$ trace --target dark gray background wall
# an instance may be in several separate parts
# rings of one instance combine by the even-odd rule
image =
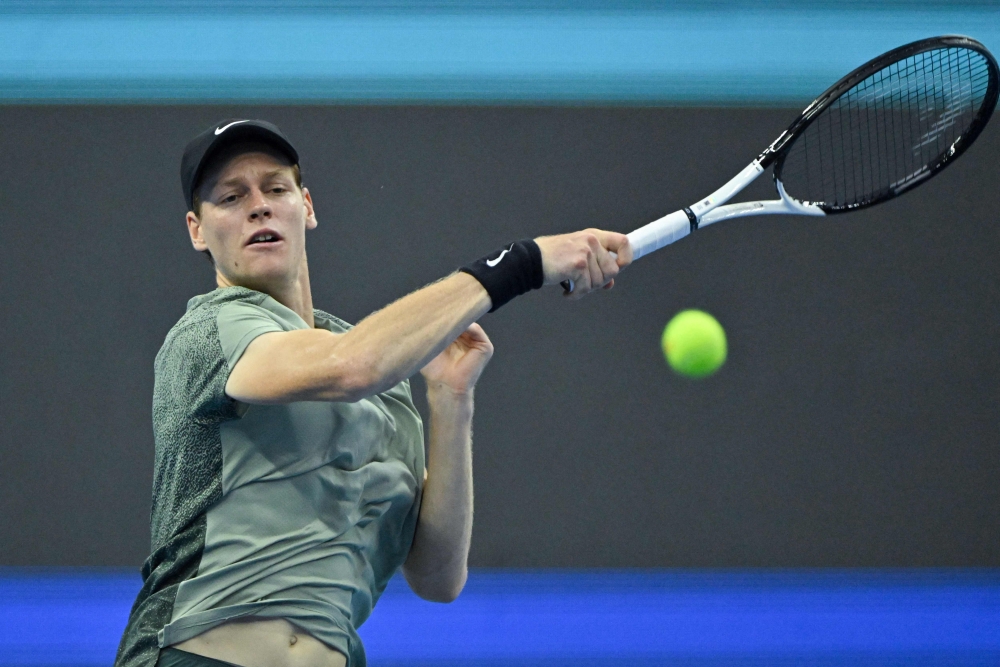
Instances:
[[[967,155],[922,188],[880,208],[827,220],[763,218],[718,224],[634,265],[612,291],[570,304],[553,287],[524,297],[482,320],[498,350],[477,391],[475,436],[476,518],[472,564],[484,566],[1000,566],[999,267],[1000,133],[995,122]],[[278,123],[300,148],[321,224],[308,241],[316,305],[353,321],[511,239],[597,226],[627,231],[708,193],[752,159],[797,113],[790,109],[331,107],[8,106],[0,108],[0,287],[0,565],[138,565],[147,554],[152,448],[150,413],[153,356],[190,296],[213,288],[210,266],[187,243],[177,171],[186,139],[221,117],[264,117]],[[719,375],[699,383],[672,376],[658,349],[659,332],[676,310],[697,306],[716,314],[729,333],[730,359]],[[762,179],[750,195],[770,196],[770,183]]]

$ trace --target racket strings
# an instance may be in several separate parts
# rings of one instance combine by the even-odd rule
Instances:
[[[975,122],[986,98],[991,75],[989,60],[977,51],[962,47],[949,47],[923,52],[886,66],[849,89],[823,110],[793,143],[781,166],[781,179],[787,192],[797,199],[843,210],[860,206],[897,194],[926,177],[952,151],[955,144]]]

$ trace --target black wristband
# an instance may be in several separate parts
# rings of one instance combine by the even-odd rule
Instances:
[[[516,242],[501,250],[458,269],[473,276],[483,285],[491,299],[492,306],[489,312],[493,312],[515,297],[542,286],[544,282],[544,273],[541,252],[534,240],[528,239]]]

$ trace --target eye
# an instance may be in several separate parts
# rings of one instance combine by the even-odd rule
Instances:
[[[237,198],[237,194],[230,194],[222,199],[220,203],[231,203],[235,202]]]

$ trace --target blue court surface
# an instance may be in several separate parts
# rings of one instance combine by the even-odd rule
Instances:
[[[793,665],[823,666],[889,666],[1000,665],[1000,570],[509,571],[474,570],[462,596],[452,605],[427,603],[415,597],[400,578],[393,579],[371,618],[361,629],[372,667],[459,666],[679,665],[683,667]],[[0,665],[110,665],[139,582],[137,574],[115,570],[36,570],[0,569]]]

